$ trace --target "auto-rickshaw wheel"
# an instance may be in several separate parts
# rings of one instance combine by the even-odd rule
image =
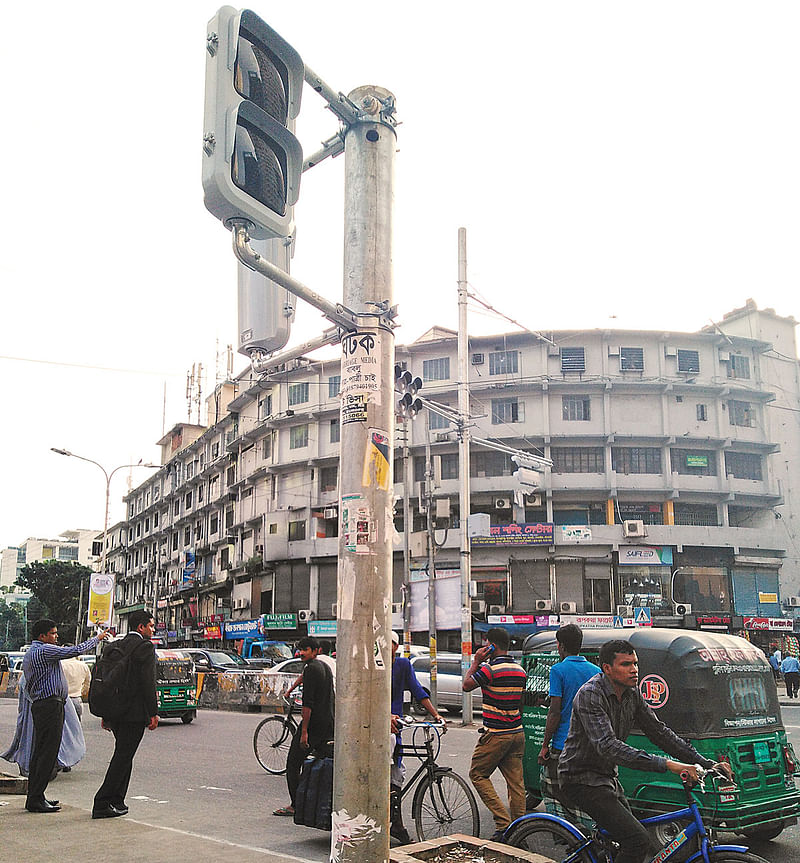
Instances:
[[[191,723],[195,717],[195,712],[190,712],[181,715],[181,719],[182,723],[187,724]]]
[[[768,841],[777,837],[785,829],[782,822],[777,824],[767,825],[750,829],[743,831],[743,835],[748,838],[763,841]]]

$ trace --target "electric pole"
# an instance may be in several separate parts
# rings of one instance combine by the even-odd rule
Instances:
[[[434,516],[433,511],[434,469],[431,455],[430,426],[430,411],[426,411],[425,434],[425,452],[426,456],[425,473],[426,515],[427,537],[428,599],[428,619],[430,662],[430,671],[429,678],[430,698],[434,706],[438,709],[438,673],[437,650],[436,585]]]

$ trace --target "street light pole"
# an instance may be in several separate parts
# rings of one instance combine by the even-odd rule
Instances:
[[[73,457],[95,465],[102,471],[106,480],[103,536],[100,566],[100,572],[105,573],[107,557],[107,540],[110,500],[110,486],[112,477],[117,471],[125,468],[142,467],[159,469],[160,465],[148,463],[125,464],[117,466],[109,472],[97,461],[71,452],[61,448],[50,448],[57,454],[69,457]],[[82,590],[78,610],[78,627],[76,631],[76,644],[81,623]]]

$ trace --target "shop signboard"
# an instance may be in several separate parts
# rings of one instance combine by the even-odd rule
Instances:
[[[224,627],[224,635],[227,640],[234,640],[243,639],[249,637],[256,637],[259,633],[259,619],[250,619],[248,620],[226,621]]]
[[[264,634],[267,630],[278,629],[297,629],[297,616],[293,613],[276,613],[274,614],[263,614],[259,620],[259,633]]]
[[[619,565],[651,566],[672,565],[673,561],[672,547],[653,547],[637,545],[619,545]]]
[[[491,526],[489,536],[475,536],[471,537],[472,546],[513,546],[554,545],[554,525],[550,523],[529,523],[517,524],[512,524]]]
[[[487,623],[492,625],[513,624],[535,624],[538,620],[533,614],[527,615],[501,614],[503,615],[487,615]]]
[[[744,629],[755,631],[782,631],[793,632],[793,620],[786,618],[778,618],[752,617],[744,616]]]
[[[732,618],[730,614],[697,614],[692,616],[694,617],[696,627],[701,630],[716,631],[730,631],[732,622]],[[688,614],[684,620],[688,623],[686,619],[690,617]]]
[[[592,532],[590,527],[577,525],[560,525],[561,541],[567,543],[592,542]]]
[[[212,625],[206,625],[204,628],[204,638],[208,640],[217,640],[222,638],[222,628],[217,624]]]
[[[318,621],[308,621],[308,635],[315,637],[335,638],[337,634],[337,620],[318,620]]]
[[[578,626],[582,629],[599,628],[613,628],[614,624],[614,615],[610,614],[591,614],[587,615],[560,615],[560,623],[563,625],[572,623]]]

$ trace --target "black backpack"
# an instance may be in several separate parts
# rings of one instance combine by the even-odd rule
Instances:
[[[106,645],[92,670],[88,699],[89,709],[93,715],[106,719],[114,720],[128,712],[131,704],[131,695],[130,682],[132,665],[131,656],[137,644],[123,646],[124,640]]]

